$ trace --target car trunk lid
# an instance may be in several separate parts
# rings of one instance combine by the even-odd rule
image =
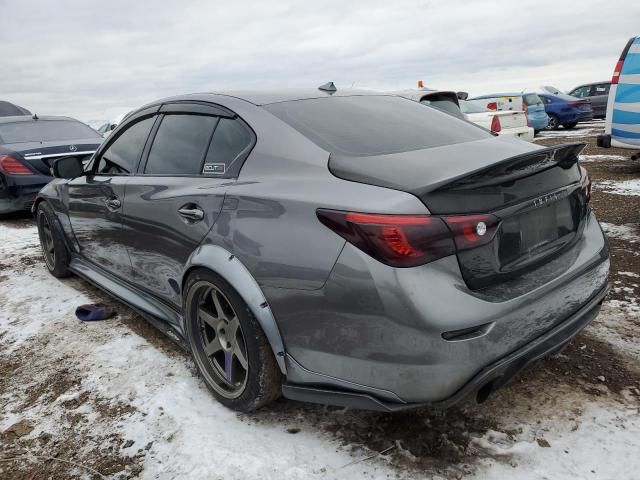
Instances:
[[[90,158],[97,149],[100,144],[93,139],[90,142],[85,139],[80,139],[63,142],[34,142],[15,144],[7,144],[6,146],[22,156],[23,160],[42,174],[50,175],[50,169],[56,159],[68,156],[76,156],[84,160]]]
[[[349,180],[369,183],[410,192],[420,198],[432,214],[444,217],[490,213],[498,218],[498,227],[491,230],[494,239],[477,247],[458,251],[457,255],[463,277],[470,288],[477,289],[495,284],[521,274],[553,255],[565,250],[578,238],[587,212],[587,198],[581,186],[581,175],[577,156],[585,144],[569,144],[545,148],[513,141],[494,142],[490,139],[469,143],[391,155],[367,157],[331,157],[330,169],[336,176]]]

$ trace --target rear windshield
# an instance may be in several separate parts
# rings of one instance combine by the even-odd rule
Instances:
[[[421,100],[420,103],[433,107],[450,114],[455,116],[459,118],[464,118],[461,113],[460,108],[457,103],[450,98],[443,96],[433,96]]]
[[[460,110],[464,113],[483,113],[489,111],[486,107],[476,103],[465,101],[460,101]]]
[[[429,108],[417,102],[399,97],[389,96],[367,96],[336,97],[282,102],[264,106],[267,110],[297,130],[322,148],[332,153],[354,156],[366,156],[388,154],[416,150],[489,138],[491,134],[482,129],[433,108]]]
[[[537,94],[533,94],[529,93],[530,94],[525,94],[523,95],[523,99],[524,103],[528,106],[535,105],[542,105],[542,102],[543,103],[541,99]]]
[[[88,126],[79,122],[70,120],[38,120],[35,121],[0,124],[0,143],[4,143],[8,144],[15,143],[75,140],[89,138],[102,138],[99,134]]]

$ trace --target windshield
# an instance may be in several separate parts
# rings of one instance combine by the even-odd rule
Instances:
[[[460,120],[435,108],[426,108],[418,102],[399,97],[366,95],[362,96],[336,97],[280,102],[263,106],[269,111],[327,151],[352,156],[369,156],[403,152],[490,138],[490,134],[484,130]]]
[[[0,143],[10,144],[16,143],[56,141],[74,140],[88,138],[101,138],[99,134],[88,126],[82,123],[71,120],[37,120],[35,121],[0,124]]]

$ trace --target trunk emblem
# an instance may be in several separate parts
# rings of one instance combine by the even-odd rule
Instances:
[[[486,234],[487,228],[485,222],[480,221],[476,226],[476,232],[479,236],[483,236]]]
[[[73,152],[77,151],[77,146],[75,145],[71,145],[70,147],[69,145],[69,150]]]

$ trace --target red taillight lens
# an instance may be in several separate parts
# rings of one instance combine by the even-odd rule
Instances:
[[[320,221],[325,225],[354,245],[374,258],[388,265],[396,267],[410,267],[424,264],[442,257],[450,255],[455,253],[455,246],[451,235],[445,223],[441,218],[428,215],[391,215],[347,212],[319,209],[317,215]]]
[[[499,224],[499,219],[493,215],[487,214],[471,215],[442,217],[449,227],[453,236],[457,251],[465,250],[483,245],[491,241],[494,236]]]
[[[501,124],[498,116],[493,116],[491,124],[491,131],[495,133],[497,133],[501,131]]]
[[[487,104],[486,108],[489,110],[497,111],[497,103],[495,102],[491,102]]]
[[[614,71],[611,82],[613,84],[617,84],[619,83],[619,79],[624,62],[624,60],[619,60],[616,65]]]
[[[441,217],[428,215],[393,215],[347,212],[319,209],[316,214],[322,223],[360,249],[381,262],[394,267],[410,267],[424,264],[460,251],[484,245],[492,240],[499,225],[499,219],[491,214]]]
[[[27,167],[22,163],[16,159],[8,155],[0,155],[0,170],[4,173],[8,175],[33,175],[34,173]]]

